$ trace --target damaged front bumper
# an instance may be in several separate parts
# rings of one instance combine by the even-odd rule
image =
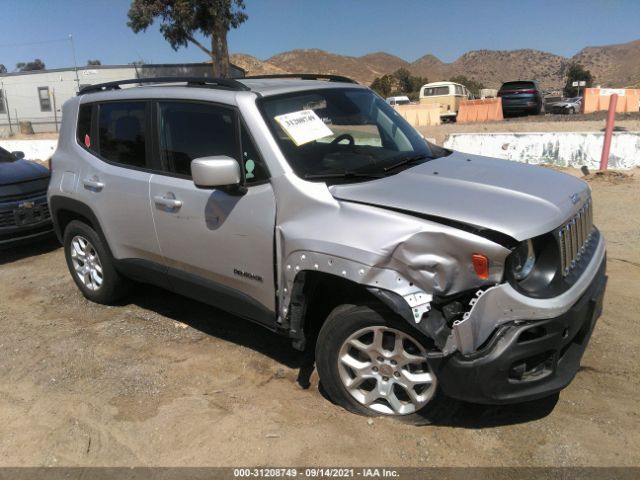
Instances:
[[[501,325],[479,349],[471,354],[455,353],[449,356],[431,356],[428,360],[444,393],[454,398],[479,403],[500,404],[526,401],[544,397],[559,391],[569,384],[579,369],[580,361],[596,322],[602,311],[602,304],[607,278],[605,274],[606,260],[603,254],[596,266],[597,270],[583,294],[568,310],[556,317],[539,320],[518,319]]]
[[[472,308],[462,319],[453,323],[453,338],[457,351],[466,355],[474,352],[483,345],[498,327],[509,322],[519,320],[539,320],[557,317],[568,311],[587,290],[596,277],[606,255],[604,236],[599,234],[598,241],[588,264],[580,276],[570,289],[552,298],[532,298],[517,291],[508,283],[502,283],[483,291],[479,291],[477,297],[472,300]]]

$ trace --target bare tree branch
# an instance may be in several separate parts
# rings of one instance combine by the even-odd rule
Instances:
[[[199,48],[209,56],[212,57],[212,51],[209,50],[205,47],[199,42],[191,35],[187,34],[186,37],[187,39]]]

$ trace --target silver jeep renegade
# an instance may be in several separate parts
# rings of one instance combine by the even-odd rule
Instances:
[[[129,291],[130,279],[151,283],[218,307],[291,338],[295,348],[314,352],[320,381],[331,400],[353,412],[372,415],[441,414],[455,399],[497,404],[532,400],[558,392],[573,379],[601,308],[606,283],[604,238],[593,225],[590,189],[582,180],[544,168],[455,152],[430,144],[374,92],[343,77],[314,75],[239,79],[141,79],[90,86],[65,104],[59,144],[52,160],[52,178],[48,194],[53,219],[73,278],[84,297],[99,303],[113,303]]]

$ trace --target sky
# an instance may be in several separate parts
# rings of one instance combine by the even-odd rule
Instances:
[[[248,21],[229,33],[230,53],[245,53],[264,59],[283,51],[299,48],[318,48],[339,54],[356,56],[383,50],[411,62],[426,54],[432,54],[446,62],[451,62],[469,50],[483,49],[502,50],[531,48],[570,57],[584,47],[622,43],[640,39],[640,0],[329,0],[245,0]],[[163,38],[156,23],[144,33],[134,34],[126,25],[130,0],[0,0],[0,62],[12,72],[16,63],[41,58],[49,69],[74,66],[73,49],[68,35],[73,35],[78,66],[85,65],[88,59],[99,59],[104,64],[121,64],[141,60],[147,63],[165,63],[196,62],[206,60],[205,55],[194,46],[174,51]]]

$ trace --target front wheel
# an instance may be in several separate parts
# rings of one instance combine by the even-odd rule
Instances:
[[[432,414],[442,410],[441,396],[437,389],[437,378],[425,359],[430,342],[390,312],[376,306],[362,305],[341,305],[333,310],[320,330],[316,346],[316,364],[321,383],[331,400],[352,412],[365,415],[405,416],[420,412]]]

